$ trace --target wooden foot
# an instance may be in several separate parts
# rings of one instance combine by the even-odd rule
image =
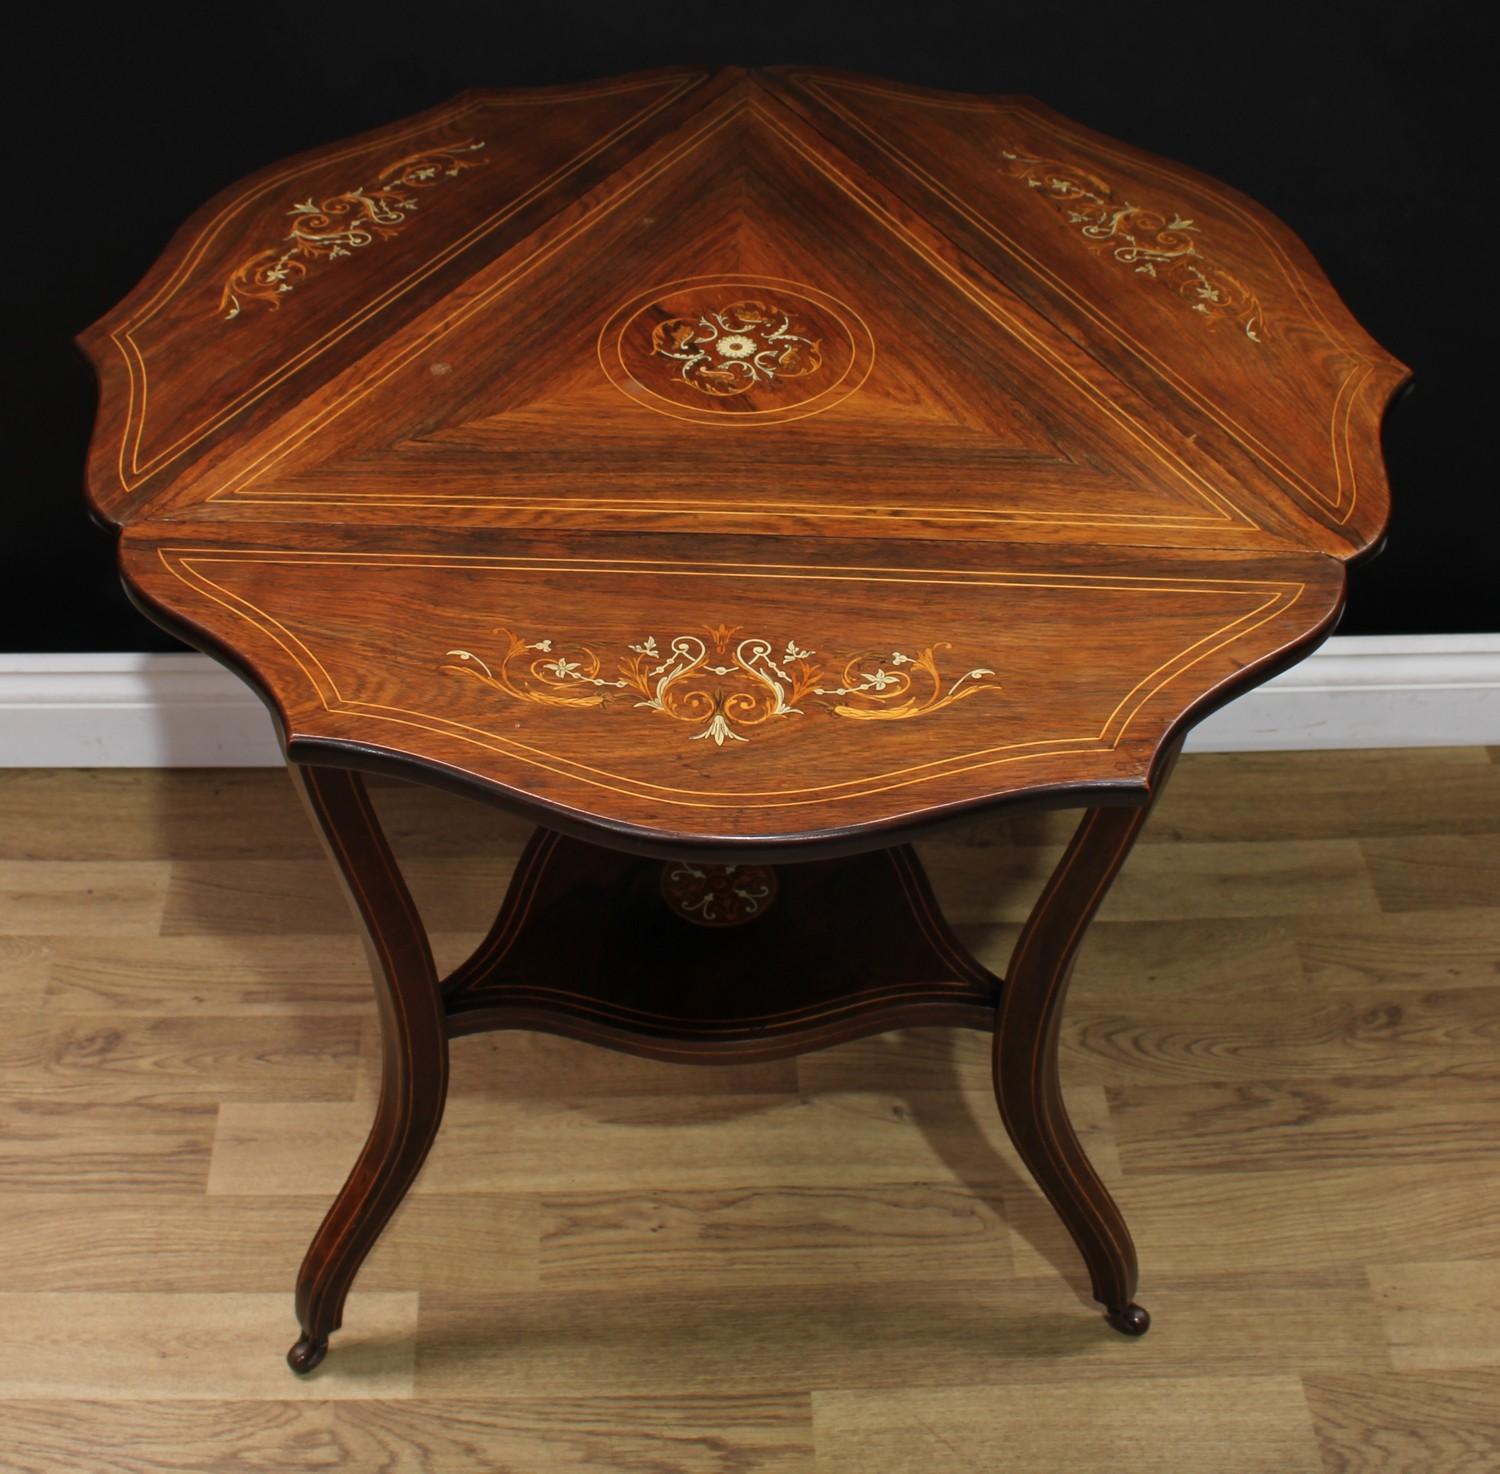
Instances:
[[[1143,1334],[1149,1322],[1146,1312],[1133,1304],[1139,1271],[1134,1246],[1120,1212],[1089,1161],[1069,1120],[1060,1089],[1057,1048],[1063,1001],[1077,950],[1087,927],[1145,822],[1147,808],[1088,810],[1023,929],[1003,987],[993,1053],[995,1091],[1004,1124],[1021,1157],[1069,1231],[1089,1270],[1094,1297],[1108,1309],[1110,1323],[1127,1334]]]
[[[303,1374],[317,1366],[326,1353],[329,1335],[340,1327],[345,1299],[357,1272],[420,1169],[438,1129],[447,1092],[448,1042],[436,974],[426,933],[359,776],[344,770],[293,766],[292,773],[365,930],[382,1025],[382,1077],[375,1119],[361,1154],[308,1249],[296,1282],[296,1313],[304,1332],[287,1357],[293,1370]]]
[[[288,1351],[286,1359],[290,1368],[299,1375],[306,1375],[320,1365],[327,1353],[328,1342],[326,1338],[314,1341],[305,1334]]]
[[[1123,1334],[1136,1337],[1143,1336],[1150,1329],[1151,1319],[1149,1312],[1139,1305],[1132,1303],[1120,1309],[1107,1311],[1105,1318],[1111,1327]]]

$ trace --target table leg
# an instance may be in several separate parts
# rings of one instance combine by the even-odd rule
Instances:
[[[1022,930],[1002,990],[993,1050],[994,1083],[1003,1123],[1023,1160],[1069,1231],[1087,1265],[1095,1298],[1105,1306],[1108,1323],[1123,1333],[1142,1336],[1150,1327],[1149,1313],[1134,1302],[1138,1273],[1135,1249],[1121,1213],[1090,1163],[1069,1120],[1059,1084],[1058,1039],[1064,998],[1079,944],[1147,818],[1148,808],[1097,808],[1087,811]]]
[[[447,1088],[450,1021],[422,922],[382,830],[361,777],[347,770],[293,765],[292,774],[365,931],[382,1025],[382,1085],[373,1126],[359,1158],[307,1251],[297,1280],[296,1309],[302,1332],[286,1358],[294,1371],[306,1374],[322,1362],[355,1275],[421,1168],[441,1123]],[[1138,1271],[1132,1242],[1118,1209],[1091,1166],[1068,1119],[1059,1084],[1057,1045],[1063,1001],[1079,943],[1146,820],[1150,808],[1097,808],[1087,812],[1021,932],[994,1015],[974,980],[947,1004],[957,1021],[981,1028],[993,1016],[995,1091],[1002,1119],[1023,1160],[1069,1230],[1089,1269],[1094,1292],[1115,1329],[1138,1336],[1149,1328],[1150,1316],[1133,1301]],[[514,1027],[495,1016],[484,1027]],[[724,1054],[704,1048],[704,1060]]]
[[[294,1372],[310,1373],[326,1355],[329,1335],[340,1327],[344,1301],[356,1273],[415,1178],[438,1130],[448,1088],[448,1039],[437,978],[426,931],[384,835],[361,777],[345,770],[294,765],[290,770],[364,927],[382,1025],[382,1075],[375,1120],[363,1150],[308,1249],[296,1282],[296,1312],[303,1333],[286,1357]]]

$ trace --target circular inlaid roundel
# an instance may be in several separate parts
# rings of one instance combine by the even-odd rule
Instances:
[[[661,894],[671,910],[682,919],[705,927],[731,927],[745,924],[764,915],[775,901],[780,886],[774,867],[762,865],[696,865],[685,862],[664,862],[659,869]]]
[[[728,275],[684,279],[651,288],[619,306],[602,328],[597,349],[603,370],[622,392],[644,407],[675,418],[719,425],[778,423],[819,413],[846,399],[866,380],[874,363],[874,343],[867,326],[850,306],[810,285],[768,277]]]

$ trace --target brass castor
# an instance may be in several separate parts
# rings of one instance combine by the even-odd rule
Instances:
[[[1122,1334],[1138,1337],[1143,1335],[1149,1330],[1151,1323],[1149,1312],[1137,1304],[1132,1303],[1121,1309],[1107,1311],[1105,1317],[1109,1325]]]
[[[304,1333],[287,1354],[286,1360],[291,1370],[300,1375],[307,1375],[320,1365],[327,1353],[328,1347],[328,1339],[314,1340]]]

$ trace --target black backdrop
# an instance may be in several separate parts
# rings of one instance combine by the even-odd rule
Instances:
[[[1344,633],[1446,632],[1500,628],[1492,538],[1476,531],[1496,505],[1496,477],[1480,440],[1486,421],[1464,359],[1496,314],[1492,165],[1477,142],[1479,75],[1493,64],[1488,4],[1186,5],[1129,0],[1004,0],[986,5],[840,5],[497,3],[399,5],[328,0],[292,5],[32,9],[52,39],[11,53],[8,86],[20,105],[10,130],[6,234],[16,376],[8,395],[11,482],[0,583],[8,601],[0,650],[166,650],[174,645],[130,609],[115,584],[112,542],[84,514],[80,475],[95,395],[90,374],[70,338],[132,287],[179,221],[219,187],[280,156],[420,110],[467,86],[543,85],[680,62],[818,63],[958,90],[1030,93],[1088,124],[1229,181],[1273,209],[1307,241],[1362,323],[1417,373],[1414,388],[1387,418],[1386,447],[1397,502],[1388,551],[1355,570]]]

